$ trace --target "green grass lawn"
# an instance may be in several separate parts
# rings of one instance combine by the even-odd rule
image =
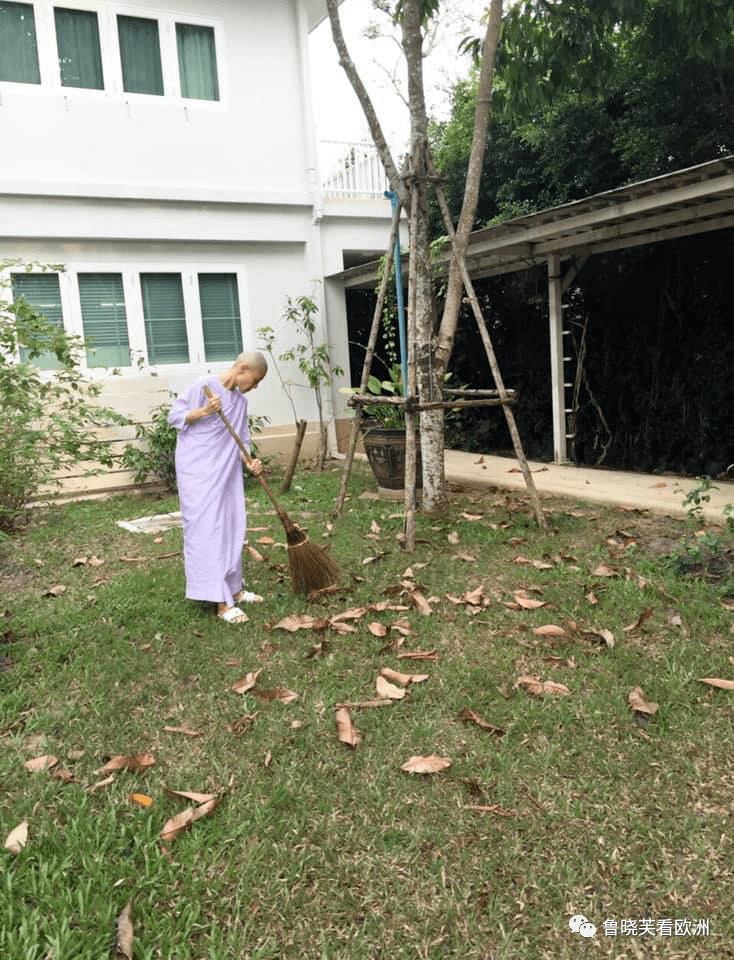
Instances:
[[[258,484],[248,483],[250,543],[263,559],[245,553],[246,584],[266,601],[247,608],[249,623],[227,626],[205,605],[184,600],[180,529],[155,536],[123,531],[115,521],[176,510],[178,500],[126,497],[39,510],[23,534],[0,545],[0,775],[0,835],[26,820],[29,840],[16,855],[4,850],[0,898],[1,960],[97,960],[116,955],[117,919],[130,900],[135,960],[394,960],[563,960],[580,957],[734,958],[732,850],[734,691],[710,687],[698,678],[734,679],[733,604],[723,585],[678,575],[675,558],[695,529],[688,523],[562,501],[544,501],[550,530],[540,533],[524,496],[455,490],[445,518],[418,517],[416,552],[401,550],[402,504],[374,500],[372,475],[356,466],[343,516],[328,530],[340,469],[300,473],[282,505],[343,568],[342,589],[309,603],[291,592],[282,527]],[[171,841],[160,838],[168,819],[197,804],[166,790],[191,791],[216,796],[215,808]],[[429,676],[388,706],[372,706],[382,668]],[[362,739],[354,748],[340,742],[334,716],[344,702]],[[418,775],[400,769],[412,757],[433,755],[452,761],[440,772]],[[110,757],[146,755],[148,766],[103,772]],[[659,708],[653,715],[633,712],[627,698],[636,686]],[[592,939],[570,932],[570,917],[583,914],[598,929]],[[294,614],[316,618],[315,628],[288,631],[276,625]],[[48,754],[58,759],[51,769],[31,772],[25,762]],[[521,676],[563,685],[535,695]],[[237,694],[232,685],[259,669],[255,687]],[[130,800],[133,792],[152,799],[147,807]]]

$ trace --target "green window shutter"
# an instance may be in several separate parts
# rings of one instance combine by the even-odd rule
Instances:
[[[199,290],[205,349],[205,357],[207,361],[227,360],[232,361],[242,350],[242,341],[237,279],[235,274],[199,274]]]
[[[176,32],[182,97],[187,98],[219,101],[219,93],[214,32],[213,28],[177,23]]]
[[[54,12],[59,63],[62,86],[102,90],[104,87],[97,15],[93,12],[60,8],[54,8]]]
[[[158,22],[152,19],[118,15],[117,19],[124,91],[128,92],[160,95],[164,93],[159,39]]]
[[[63,328],[63,318],[58,275],[53,273],[45,274],[34,274],[14,274],[12,278],[12,288],[13,294],[16,299],[21,296],[39,313],[46,318],[49,323]],[[40,355],[33,360],[34,365],[44,369],[61,369],[61,364],[53,353],[49,352]],[[25,362],[29,359],[27,350],[21,349],[21,360]]]
[[[141,274],[141,285],[149,362],[153,364],[178,363],[189,363],[189,356],[181,276],[177,274]]]
[[[38,60],[34,14],[32,4],[9,2],[0,2],[0,81],[40,84],[40,76]]]
[[[122,278],[121,274],[89,273],[79,273],[78,278],[81,310],[89,366],[117,367],[131,364]]]

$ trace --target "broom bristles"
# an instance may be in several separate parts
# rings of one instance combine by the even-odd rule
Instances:
[[[338,582],[340,571],[335,561],[319,547],[310,541],[303,531],[299,531],[304,538],[297,543],[288,542],[288,555],[291,577],[295,593],[306,594],[332,586]]]

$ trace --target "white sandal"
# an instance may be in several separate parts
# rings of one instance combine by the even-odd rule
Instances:
[[[238,607],[234,606],[221,613],[217,613],[217,617],[229,623],[234,622],[238,617],[242,618],[241,622],[249,621],[249,617],[241,610]]]
[[[242,590],[236,597],[236,602],[251,603],[259,603],[265,601],[262,596],[249,591]]]

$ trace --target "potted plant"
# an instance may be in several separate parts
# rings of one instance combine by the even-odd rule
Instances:
[[[377,403],[365,406],[361,424],[362,439],[368,461],[380,488],[387,490],[400,490],[404,489],[405,469],[405,419],[403,407],[397,404]],[[367,391],[376,397],[385,396],[403,396],[403,388],[400,363],[394,363],[386,367],[388,378],[381,380],[372,374],[368,379]],[[416,464],[416,480],[418,488],[422,486],[420,452],[418,448]],[[358,392],[356,388],[344,388],[343,392],[353,394]]]

